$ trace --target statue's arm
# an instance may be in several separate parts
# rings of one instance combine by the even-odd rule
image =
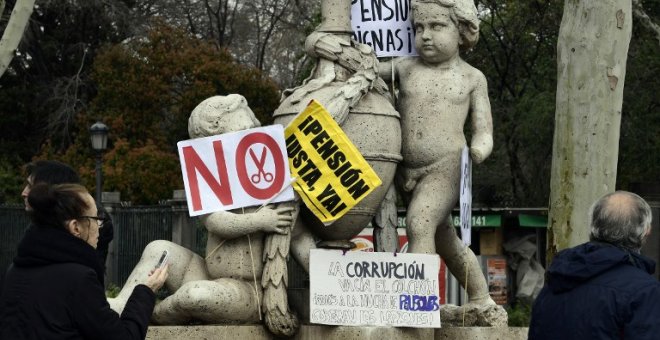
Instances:
[[[380,78],[387,82],[391,82],[391,81],[393,77],[393,72],[392,68],[394,65],[394,58],[393,60],[387,61],[383,61],[379,62],[379,64],[378,69]]]
[[[266,206],[254,212],[248,212],[244,213],[227,211],[215,212],[205,216],[202,220],[208,231],[224,239],[231,239],[256,232],[275,233],[287,233],[282,228],[289,226],[292,220],[291,213],[293,207],[283,207],[273,208]]]
[[[473,160],[477,165],[484,160],[491,154],[493,147],[493,127],[490,103],[488,96],[487,81],[485,77],[481,72],[477,71],[475,78],[475,85],[471,94],[470,103],[472,130],[472,139],[470,145],[470,153]]]
[[[406,70],[413,64],[416,57],[398,57],[385,61],[379,61],[378,69],[380,77],[385,81],[389,83],[396,81],[400,74]]]

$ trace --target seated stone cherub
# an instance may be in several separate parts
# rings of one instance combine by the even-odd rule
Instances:
[[[260,209],[250,208],[216,212],[201,217],[201,221],[208,231],[206,257],[199,256],[192,251],[172,242],[162,240],[154,241],[147,245],[141,258],[117,297],[109,300],[111,307],[120,314],[129,295],[142,278],[153,269],[164,249],[169,251],[169,276],[165,285],[173,294],[155,306],[152,322],[165,325],[179,325],[194,321],[209,323],[255,323],[261,320],[261,302],[263,298],[262,279],[264,248],[264,242],[268,234],[287,234],[292,220],[293,207],[282,204],[275,208],[267,206]],[[193,110],[189,122],[189,133],[191,138],[211,136],[261,126],[243,97],[234,94],[226,96],[215,96],[204,101]],[[283,322],[297,330],[297,321],[285,308]]]

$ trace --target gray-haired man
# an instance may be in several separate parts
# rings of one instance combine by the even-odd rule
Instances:
[[[651,232],[651,208],[641,197],[629,192],[619,191],[601,197],[592,207],[590,242],[563,251],[557,254],[548,270],[546,284],[534,303],[528,339],[657,339],[660,334],[660,283],[651,275],[655,269],[655,262],[641,255],[640,248]]]

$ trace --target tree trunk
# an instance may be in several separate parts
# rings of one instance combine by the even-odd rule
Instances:
[[[34,7],[35,0],[17,0],[6,28],[0,41],[0,77],[2,76],[8,67],[12,59],[25,30]],[[1,0],[3,3],[4,8],[4,0]]]
[[[631,0],[566,0],[559,34],[557,51],[558,67],[555,126],[553,148],[547,253],[548,265],[556,252],[587,241],[589,233],[588,211],[592,203],[606,193],[614,191],[616,179],[620,123],[627,55],[632,29]]]

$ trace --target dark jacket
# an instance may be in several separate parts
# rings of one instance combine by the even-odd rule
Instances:
[[[145,285],[137,285],[129,299],[121,317],[111,309],[105,297],[103,285],[103,272],[94,248],[65,231],[49,227],[38,227],[32,226],[26,233],[18,248],[18,255],[14,260],[13,267],[8,271],[0,297],[0,339],[144,339],[155,302],[155,294]]]
[[[96,251],[102,266],[103,271],[105,274],[107,255],[108,255],[109,247],[110,242],[113,240],[114,234],[114,227],[112,219],[110,215],[103,207],[99,207],[99,216],[104,216],[108,219],[103,223],[103,227],[99,231],[99,236]]]
[[[549,269],[546,284],[535,301],[532,311],[532,318],[529,330],[529,339],[558,339],[562,340],[579,339],[660,339],[660,282],[650,275],[655,271],[655,263],[642,255],[627,251],[608,244],[589,242],[561,252],[556,255]]]

